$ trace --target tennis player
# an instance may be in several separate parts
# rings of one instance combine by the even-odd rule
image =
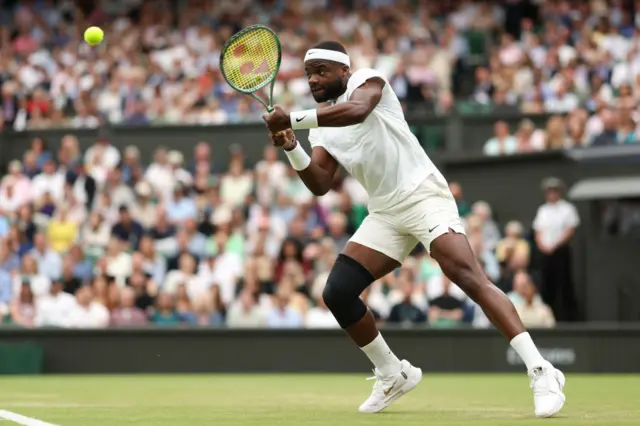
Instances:
[[[317,196],[325,195],[331,187],[333,175],[340,163],[369,193],[369,214],[338,257],[327,281],[323,295],[324,301],[342,327],[373,363],[376,381],[370,396],[358,409],[363,413],[379,412],[421,382],[422,371],[394,354],[378,331],[372,314],[358,296],[372,283],[397,268],[419,241],[439,264],[444,274],[478,304],[523,360],[531,377],[536,417],[550,417],[559,412],[564,404],[565,375],[543,358],[519,318],[510,300],[488,280],[470,247],[452,195],[445,179],[426,154],[407,124],[399,101],[386,79],[373,69],[350,70],[350,59],[341,43],[328,41],[306,51],[304,63],[310,89],[315,100],[322,105],[317,109],[288,112],[277,106],[272,113],[264,115],[273,143],[284,148],[292,166],[309,189]],[[312,153],[310,157],[297,141],[293,130],[308,129]]]

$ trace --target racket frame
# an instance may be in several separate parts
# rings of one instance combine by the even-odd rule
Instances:
[[[273,92],[275,81],[281,65],[282,53],[280,41],[276,33],[272,30],[264,25],[256,24],[243,29],[234,34],[224,45],[221,51],[220,58],[220,69],[225,80],[229,86],[240,93],[247,94],[251,96],[262,104],[270,114],[274,110],[273,103]],[[271,33],[274,38],[275,39],[278,51],[278,56],[275,70],[270,78],[261,83],[256,87],[249,90],[239,88],[229,81],[224,70],[224,57],[230,45],[239,38],[256,29],[265,30]],[[268,104],[254,93],[270,84],[270,87],[268,93]]]

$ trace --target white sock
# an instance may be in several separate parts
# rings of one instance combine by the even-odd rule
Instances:
[[[518,354],[524,362],[528,370],[530,371],[537,367],[541,366],[544,360],[537,348],[528,332],[523,332],[512,339],[510,343],[512,347]]]
[[[391,350],[380,333],[372,342],[361,348],[379,372],[384,376],[389,376],[401,372],[401,362]]]

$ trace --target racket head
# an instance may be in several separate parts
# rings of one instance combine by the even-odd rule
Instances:
[[[253,93],[274,82],[281,64],[281,46],[278,38],[274,31],[262,25],[253,25],[242,30],[232,36],[225,44],[222,49],[220,59],[220,68],[225,81],[235,90],[241,93],[250,94],[261,102],[269,109],[271,105],[271,92],[268,106]]]

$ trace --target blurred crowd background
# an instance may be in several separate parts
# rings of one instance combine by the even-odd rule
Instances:
[[[192,162],[186,162],[182,153],[158,147],[150,164],[142,163],[137,146],[127,146],[122,153],[102,137],[85,152],[80,152],[75,135],[65,135],[57,152],[50,152],[44,139],[36,136],[22,161],[14,159],[0,185],[0,313],[6,322],[27,326],[100,327],[148,324],[171,325],[182,324],[239,327],[338,327],[321,298],[329,271],[337,255],[367,215],[367,194],[354,178],[337,175],[332,190],[324,197],[314,197],[291,168],[277,158],[276,147],[266,146],[263,159],[253,167],[247,167],[241,146],[231,146],[231,160],[225,165],[217,163],[208,142],[196,145]],[[555,324],[554,310],[568,320],[571,299],[556,300],[556,293],[570,283],[560,270],[544,277],[544,266],[531,261],[534,249],[549,254],[564,244],[579,221],[574,207],[561,199],[562,183],[552,178],[543,184],[545,200],[533,225],[510,221],[503,232],[492,218],[491,207],[483,201],[467,202],[458,183],[450,183],[472,245],[489,278],[511,297],[529,326],[549,327]],[[482,328],[490,325],[480,310],[450,281],[420,246],[402,267],[375,283],[363,296],[381,322],[400,324],[428,323],[433,326],[453,326],[468,323]],[[531,227],[543,235],[532,238]]]
[[[637,2],[629,0],[516,0],[505,1],[333,0],[221,0],[99,0],[3,0],[0,18],[0,46],[1,128],[30,129],[53,127],[96,127],[105,122],[135,125],[190,123],[204,125],[260,121],[260,104],[232,91],[223,80],[218,68],[221,45],[237,30],[258,22],[276,29],[283,46],[283,60],[275,90],[276,102],[294,110],[313,105],[301,62],[306,48],[330,36],[344,41],[355,68],[372,67],[384,73],[400,98],[415,114],[490,111],[558,114],[538,130],[527,120],[514,130],[497,123],[495,138],[486,143],[485,152],[490,155],[580,146],[637,143],[640,60]],[[94,48],[82,42],[82,33],[88,25],[99,25],[106,31],[105,43]]]
[[[258,164],[246,164],[241,147],[233,146],[229,164],[220,164],[207,141],[199,144],[188,162],[183,153],[159,148],[151,161],[144,161],[135,145],[120,151],[104,137],[82,152],[72,129],[101,127],[107,124],[139,126],[180,124],[211,125],[260,121],[261,105],[230,90],[217,70],[221,45],[235,31],[256,22],[271,26],[282,40],[283,61],[275,91],[276,102],[292,110],[313,105],[301,62],[307,47],[327,38],[338,38],[347,46],[354,68],[373,67],[385,74],[409,113],[438,115],[495,112],[506,114],[552,114],[544,129],[525,118],[515,129],[502,121],[495,122],[495,136],[483,145],[486,155],[505,155],[542,150],[637,143],[640,60],[637,2],[621,0],[562,1],[530,0],[489,1],[299,0],[154,0],[5,0],[0,2],[0,130],[70,129],[53,152],[49,141],[36,137],[22,159],[12,161],[0,187],[0,316],[6,322],[29,326],[106,327],[110,325],[171,324],[284,327],[338,327],[319,297],[333,260],[366,215],[367,194],[350,177],[337,177],[332,192],[316,199],[269,147]],[[562,198],[563,183],[552,179],[544,182],[535,223],[508,222],[503,230],[494,222],[490,205],[480,200],[466,200],[459,185],[451,183],[474,250],[493,282],[510,295],[528,326],[551,327],[557,320],[575,320],[575,301],[559,248],[565,247],[579,221],[574,208]],[[420,246],[401,268],[375,284],[363,296],[382,323],[489,326],[481,311],[444,276]],[[82,33],[88,25],[101,25],[107,38],[94,48],[82,42]]]

